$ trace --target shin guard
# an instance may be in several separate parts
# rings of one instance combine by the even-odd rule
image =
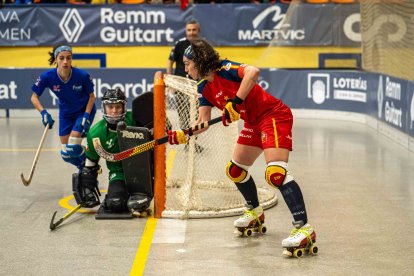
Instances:
[[[299,186],[294,180],[291,181],[283,185],[279,188],[286,203],[288,207],[292,214],[294,221],[303,221],[303,225],[307,223],[307,215],[304,201],[303,196],[301,190]]]
[[[242,183],[235,183],[238,189],[246,201],[247,205],[253,206],[252,207],[252,209],[257,207],[259,206],[259,202],[256,185],[252,177],[251,178],[250,174],[248,180]]]

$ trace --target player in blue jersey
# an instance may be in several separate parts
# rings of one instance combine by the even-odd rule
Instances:
[[[85,137],[93,121],[96,111],[95,103],[94,87],[90,75],[83,70],[72,67],[72,47],[65,45],[60,45],[53,48],[53,52],[49,52],[50,57],[49,60],[50,65],[57,64],[56,68],[47,71],[41,74],[32,88],[32,92],[31,100],[35,108],[41,113],[42,121],[44,126],[48,125],[51,130],[55,122],[50,114],[43,106],[40,101],[40,97],[47,87],[53,92],[59,100],[59,134],[62,146],[61,153],[63,160],[74,165],[79,168],[83,167],[85,156],[83,147],[81,146],[82,138]]]

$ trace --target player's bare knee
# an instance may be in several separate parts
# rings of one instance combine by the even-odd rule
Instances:
[[[249,166],[244,165],[240,164],[233,160],[229,161],[226,167],[226,174],[230,180],[236,183],[243,183],[247,181],[250,177],[250,175],[248,171],[249,167]]]
[[[286,162],[280,161],[276,161],[268,163],[265,174],[265,178],[267,183],[272,186],[279,189],[281,186],[293,180],[293,178],[288,172],[288,165]]]

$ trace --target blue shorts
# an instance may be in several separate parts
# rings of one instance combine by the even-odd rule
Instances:
[[[59,118],[59,136],[65,136],[70,134],[72,130],[80,132],[82,132],[74,128],[75,124],[77,120],[82,120],[84,112],[81,113],[69,118]],[[92,125],[96,112],[96,107],[94,106],[91,112],[89,119]]]

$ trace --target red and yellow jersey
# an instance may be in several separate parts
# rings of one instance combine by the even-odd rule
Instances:
[[[197,84],[200,101],[200,106],[214,106],[222,110],[228,100],[234,98],[239,88],[244,75],[244,70],[247,65],[227,60],[223,60],[221,63],[221,67],[214,73],[214,80],[210,82],[204,79]],[[265,116],[276,113],[280,120],[291,116],[290,109],[280,100],[267,93],[260,85],[255,84],[241,106],[240,115],[242,119],[252,125],[257,125]]]

